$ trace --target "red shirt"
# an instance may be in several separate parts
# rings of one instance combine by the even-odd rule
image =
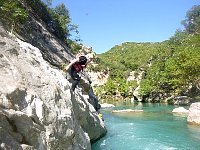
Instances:
[[[78,63],[80,62],[77,62],[73,64],[72,67],[74,67],[77,72],[79,72],[83,70],[83,67]]]

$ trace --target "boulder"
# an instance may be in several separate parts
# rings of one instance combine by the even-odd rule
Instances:
[[[102,105],[101,103],[101,108],[104,108],[115,107],[113,104],[103,103]]]
[[[179,107],[174,109],[173,109],[172,113],[175,115],[180,116],[188,116],[189,110],[188,110],[183,107]]]
[[[189,109],[189,114],[187,118],[188,123],[192,124],[196,124],[200,125],[200,102],[195,102],[197,103],[192,103]]]

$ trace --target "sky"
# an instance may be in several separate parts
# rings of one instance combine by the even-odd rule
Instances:
[[[79,37],[82,41],[81,42],[84,46],[92,47],[93,51],[98,54],[103,53],[109,50],[116,45],[126,42],[161,42],[168,39],[175,34],[176,30],[183,29],[183,27],[180,22],[185,19],[187,11],[188,11],[195,5],[200,5],[200,0],[51,0],[53,1],[52,5],[55,6],[61,3],[64,3],[69,12],[71,19],[72,24],[78,25]]]

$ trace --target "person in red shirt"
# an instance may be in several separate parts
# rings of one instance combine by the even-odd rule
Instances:
[[[81,78],[78,73],[82,71],[83,71],[83,70],[87,65],[89,63],[93,60],[93,56],[92,58],[89,54],[87,58],[87,56],[80,56],[71,61],[69,65],[68,65],[63,69],[67,71],[71,66],[70,73],[70,74],[72,78],[75,81],[72,84],[72,90],[74,91],[76,87],[80,81]]]

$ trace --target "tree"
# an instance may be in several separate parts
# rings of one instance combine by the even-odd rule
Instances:
[[[199,32],[198,33],[200,32],[200,5],[196,6],[195,6],[190,10],[188,11],[186,15],[186,19],[182,21],[182,23],[184,26],[187,32],[191,34]]]
[[[54,10],[55,12],[56,13],[61,16],[65,16],[67,18],[71,18],[69,16],[69,12],[63,3],[62,3],[58,5],[57,5]]]
[[[116,93],[116,89],[117,89],[115,84],[111,78],[110,77],[104,87],[104,91],[106,91],[107,95],[114,95],[115,91]]]
[[[50,6],[52,5],[52,0],[46,0],[47,5]]]
[[[24,8],[22,8],[19,2],[14,0],[0,0],[0,16],[4,21],[8,23],[12,26],[12,31],[19,23],[23,23],[26,19],[27,18],[27,14]]]

